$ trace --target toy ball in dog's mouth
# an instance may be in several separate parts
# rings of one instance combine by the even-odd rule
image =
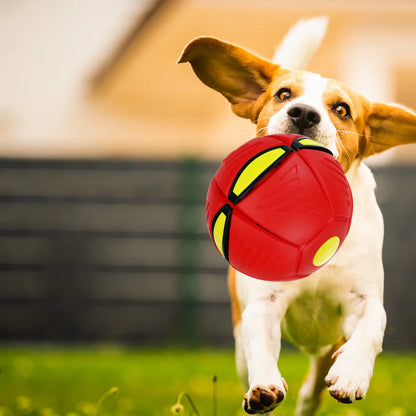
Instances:
[[[353,206],[351,190],[342,168],[328,149],[308,137],[290,134],[279,134],[252,139],[227,156],[212,179],[208,191],[206,205],[206,216],[211,239],[220,254],[236,269],[247,275],[263,280],[284,281],[306,277],[327,263],[336,253],[344,241],[350,228]]]

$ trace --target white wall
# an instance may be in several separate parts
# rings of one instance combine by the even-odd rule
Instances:
[[[83,95],[87,80],[108,56],[134,23],[135,25],[149,0],[1,0],[0,5],[0,53],[1,59],[0,82],[0,155],[21,154],[54,154],[54,148],[65,149],[76,154],[78,148],[83,146],[83,134],[86,141],[93,140],[93,136],[100,135],[100,130],[83,132],[80,112],[91,110],[83,107]],[[74,134],[81,135],[75,144]],[[94,121],[94,113],[89,116]]]

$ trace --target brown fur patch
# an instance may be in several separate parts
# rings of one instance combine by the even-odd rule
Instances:
[[[367,101],[358,94],[354,92],[343,84],[331,79],[328,83],[327,90],[323,96],[323,100],[328,112],[331,121],[337,130],[337,134],[338,140],[336,144],[339,152],[338,160],[346,172],[357,157],[359,153],[360,140],[365,137],[364,124],[365,126],[364,115],[364,108]],[[343,119],[336,114],[335,109],[339,103],[345,103],[351,108],[351,117]]]
[[[228,270],[228,286],[231,303],[232,319],[233,328],[240,323],[242,319],[242,314],[240,305],[237,294],[236,287],[236,272],[234,268],[230,266]]]

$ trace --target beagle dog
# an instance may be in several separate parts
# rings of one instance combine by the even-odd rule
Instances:
[[[247,414],[264,414],[270,412],[284,400],[288,387],[278,368],[281,336],[310,355],[310,370],[300,390],[295,415],[303,416],[316,414],[325,387],[335,399],[343,403],[351,403],[366,397],[376,357],[381,351],[387,316],[383,306],[383,266],[382,261],[383,219],[375,197],[375,180],[363,159],[398,145],[416,142],[416,114],[402,106],[370,101],[340,82],[301,69],[320,43],[326,29],[326,19],[319,18],[300,22],[288,33],[273,61],[263,59],[240,47],[212,37],[198,37],[187,45],[178,62],[189,62],[198,78],[208,86],[221,93],[231,104],[232,111],[238,116],[250,119],[257,127],[257,136],[286,133],[305,135],[329,148],[344,170],[352,190],[354,209],[350,232],[337,254],[322,268],[306,278],[287,282],[268,282],[246,276],[233,268],[229,269],[229,288],[231,296],[237,370],[247,390],[243,400],[243,408]]]

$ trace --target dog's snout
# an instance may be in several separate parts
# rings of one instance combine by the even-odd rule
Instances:
[[[291,106],[287,112],[292,121],[299,129],[302,134],[304,129],[309,128],[320,123],[321,117],[319,113],[311,106],[304,104],[296,104]]]

